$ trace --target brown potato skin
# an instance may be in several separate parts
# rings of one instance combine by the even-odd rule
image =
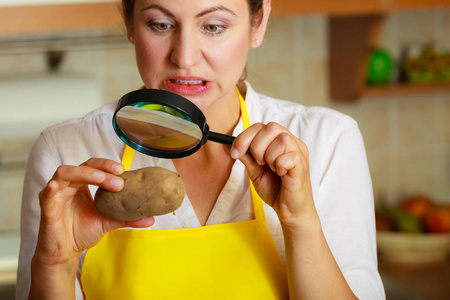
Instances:
[[[119,192],[113,192],[100,188],[96,192],[94,200],[94,204],[99,212],[111,218],[121,221],[133,221],[142,219],[149,216],[154,216],[163,215],[174,211],[181,206],[185,195],[185,190],[184,183],[178,174],[169,170],[157,167],[148,167],[123,173],[120,177],[125,181],[123,190]]]

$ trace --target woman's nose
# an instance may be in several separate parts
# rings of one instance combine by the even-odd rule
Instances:
[[[201,59],[201,51],[200,44],[196,36],[195,32],[181,29],[177,34],[173,46],[172,52],[170,57],[172,62],[176,64],[179,68],[184,69],[188,69],[197,64]]]

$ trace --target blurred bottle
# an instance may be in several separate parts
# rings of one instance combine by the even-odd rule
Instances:
[[[367,81],[369,85],[383,85],[388,84],[391,80],[394,72],[395,64],[393,59],[389,52],[381,48],[375,48],[370,51],[369,56],[367,70]]]

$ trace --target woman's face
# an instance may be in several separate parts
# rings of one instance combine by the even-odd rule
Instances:
[[[194,1],[178,0],[136,0],[133,23],[132,28],[128,28],[130,41],[135,45],[137,62],[140,73],[146,87],[170,91],[183,96],[189,99],[202,109],[206,108],[218,99],[225,99],[230,96],[245,67],[249,47],[256,47],[255,38],[252,33],[249,10],[247,0],[198,0]],[[262,41],[261,36],[256,37]]]

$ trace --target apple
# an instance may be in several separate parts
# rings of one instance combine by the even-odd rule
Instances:
[[[434,233],[450,233],[450,205],[437,205],[431,209],[426,215],[424,219],[424,224],[427,232]]]
[[[405,198],[401,204],[401,208],[419,220],[423,220],[424,218],[433,206],[433,202],[430,198],[425,196],[416,195],[414,196],[410,196]]]

